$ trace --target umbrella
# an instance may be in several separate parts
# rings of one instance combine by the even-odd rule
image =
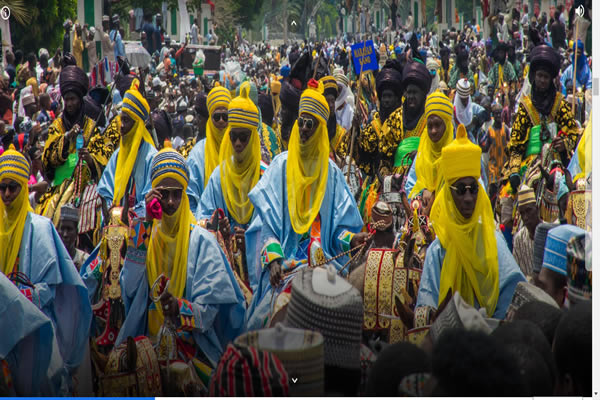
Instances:
[[[129,62],[132,67],[144,67],[149,65],[151,60],[151,56],[145,48],[138,42],[124,42],[126,56]]]

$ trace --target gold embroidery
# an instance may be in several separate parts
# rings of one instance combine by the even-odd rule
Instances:
[[[392,282],[394,270],[394,251],[386,251],[383,256],[383,257],[380,269],[380,275],[378,281],[378,314],[391,315],[392,311],[392,303],[393,299],[392,290]],[[378,324],[380,328],[388,328],[390,325],[390,319],[386,318],[378,318]]]
[[[383,250],[372,250],[368,253],[365,271],[364,282],[364,329],[370,330],[375,328],[377,320],[377,293],[379,268],[383,255]]]

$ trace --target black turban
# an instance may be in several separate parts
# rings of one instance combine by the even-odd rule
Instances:
[[[387,88],[391,89],[400,99],[402,95],[402,75],[397,69],[385,66],[376,76],[376,89],[379,100],[380,100],[384,90]]]
[[[282,105],[290,109],[295,110],[299,110],[299,103],[301,95],[301,91],[297,89],[288,82],[283,81],[280,92],[280,98]]]
[[[124,75],[121,74],[117,75],[116,83],[116,87],[118,91],[119,91],[122,98],[124,97],[126,91],[130,89],[132,82],[135,77],[131,75]]]
[[[173,135],[173,127],[171,119],[166,111],[161,110],[159,111],[153,111],[151,115],[154,123],[154,127],[159,141],[162,139],[161,144],[164,139],[168,138],[170,139]]]
[[[60,74],[60,90],[63,97],[68,93],[71,92],[75,93],[79,98],[83,98],[87,92],[89,87],[89,79],[83,70],[79,67],[70,65],[63,68]]]
[[[271,96],[267,94],[261,93],[258,97],[258,105],[260,109],[262,117],[263,122],[264,122],[271,127],[274,115],[273,104],[271,98]]]
[[[77,65],[75,57],[70,53],[65,53],[60,61],[60,64],[61,68],[65,68],[67,66],[75,66]]]
[[[402,73],[403,81],[402,79],[401,89],[403,93],[409,84],[415,84],[426,94],[429,92],[431,84],[431,76],[428,70],[424,64],[417,61],[413,61],[406,64]]]
[[[208,119],[209,118],[209,114],[207,106],[207,95],[204,93],[199,93],[196,97],[195,99],[194,106],[196,113],[206,119]]]
[[[533,48],[530,55],[530,70],[528,75],[530,82],[533,82],[537,70],[543,69],[549,72],[554,79],[558,75],[561,63],[561,58],[558,52],[548,45],[540,45]]]

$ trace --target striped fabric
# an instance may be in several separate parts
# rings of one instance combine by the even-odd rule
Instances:
[[[181,154],[171,148],[165,148],[155,155],[152,161],[151,170],[151,179],[153,183],[158,181],[160,178],[168,176],[173,177],[185,187],[189,181],[189,170],[185,160]]]
[[[230,108],[228,112],[228,117],[229,123],[231,127],[240,127],[252,129],[253,128],[258,129],[259,119],[258,112],[251,111],[240,108]]]
[[[453,117],[453,105],[447,96],[440,92],[436,91],[428,96],[424,112],[426,119],[431,113],[436,112],[446,114],[450,117]]]
[[[26,184],[29,179],[30,165],[27,159],[20,153],[16,151],[11,144],[11,148],[3,153],[0,157],[0,180],[7,178],[13,179],[18,182]]]
[[[229,90],[221,86],[217,86],[212,89],[209,93],[207,97],[207,107],[210,115],[212,115],[215,110],[220,107],[227,108],[232,99]]]
[[[243,347],[229,344],[219,362],[210,382],[209,397],[244,397],[248,396],[261,397],[280,397],[289,395],[289,379],[287,373],[279,359],[271,353],[258,350],[253,347]]]
[[[299,107],[299,114],[302,114],[304,112],[317,116],[321,118],[325,121],[327,121],[329,117],[329,110],[326,102],[320,102],[319,100],[305,94],[308,90],[302,95],[300,100]]]

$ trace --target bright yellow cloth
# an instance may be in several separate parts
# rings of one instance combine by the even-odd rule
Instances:
[[[250,221],[254,208],[248,196],[249,191],[255,186],[260,177],[261,147],[257,128],[259,120],[258,110],[254,104],[249,98],[249,85],[246,81],[240,88],[240,96],[233,99],[229,106],[229,124],[221,147],[219,156],[221,168],[221,186],[227,209],[235,221],[240,224],[245,224]],[[232,128],[245,128],[251,130],[251,137],[245,149],[240,154],[236,154],[230,139],[230,132]]]
[[[145,122],[149,114],[149,105],[138,90],[138,81],[134,80],[130,89],[125,94],[123,101],[122,111],[128,114],[135,122],[134,126],[125,136],[121,136],[120,141],[115,174],[113,201],[113,205],[119,206],[126,193],[128,183],[132,174],[133,168],[137,157],[137,153],[142,140],[143,140],[154,146],[153,140],[145,126]]]
[[[579,179],[583,178],[587,178],[591,172],[592,164],[592,115],[590,114],[589,120],[584,131],[580,141],[577,146],[577,154],[580,171],[578,174],[573,177],[573,182],[575,182]]]
[[[21,190],[13,202],[8,207],[0,200],[0,269],[6,275],[12,272],[16,262],[20,248],[25,223],[28,212],[33,212],[29,202],[28,180],[30,168],[29,163],[25,157],[16,151],[12,145],[9,150],[3,153],[0,157],[0,182],[7,178],[17,182],[21,185]]]
[[[470,219],[465,219],[457,208],[451,193],[450,185],[454,184],[458,179],[474,175],[452,176],[436,197],[430,215],[433,227],[441,244],[446,251],[441,271],[439,297],[438,305],[443,301],[449,288],[454,292],[458,291],[467,303],[474,305],[476,299],[478,304],[486,309],[488,316],[491,317],[495,311],[499,295],[499,276],[497,246],[496,242],[494,217],[490,201],[483,186],[478,182],[479,189],[474,212]],[[473,152],[469,149],[471,142],[463,143],[467,140],[464,126],[460,125],[457,134],[457,138],[453,143],[442,150],[442,165],[447,154],[451,154],[463,148],[465,156],[465,163],[471,162]],[[453,145],[452,152],[445,151]],[[475,178],[480,178],[478,173]]]
[[[440,92],[435,92],[428,96],[425,106],[425,119],[431,115],[435,115],[441,118],[445,122],[446,129],[441,139],[436,143],[432,142],[426,131],[421,137],[415,163],[415,169],[417,180],[408,197],[412,198],[424,189],[426,189],[432,192],[436,191],[441,181],[440,166],[440,158],[442,149],[452,142],[454,134],[453,127],[453,107],[452,103],[447,96]]]
[[[328,172],[329,141],[326,123],[329,112],[328,104],[320,91],[308,87],[302,94],[299,109],[299,115],[305,112],[315,117],[319,123],[313,136],[304,144],[300,143],[300,135],[297,120],[294,124],[289,141],[288,159],[286,169],[286,184],[288,195],[288,207],[290,218],[294,231],[299,234],[307,233],[319,212],[324,197],[327,182]]]
[[[442,149],[442,156],[439,161],[444,180],[448,182],[464,177],[479,177],[481,173],[481,148],[473,143],[468,138],[464,125],[460,124],[456,130],[456,139]]]
[[[189,201],[186,191],[188,183],[189,175],[185,161],[182,156],[170,147],[166,147],[156,155],[152,168],[152,187],[156,189],[165,178],[173,178],[183,185],[181,202],[176,212],[170,216],[163,212],[162,220],[154,220],[153,222],[146,262],[149,286],[154,283],[161,273],[170,279],[168,291],[175,297],[179,299],[183,297],[187,276],[187,262],[190,231],[196,223],[196,219],[190,210]],[[156,304],[156,309],[150,310],[148,322],[149,331],[151,336],[156,336],[164,321],[161,304]]]
[[[209,118],[206,125],[205,159],[205,165],[204,186],[205,188],[211,175],[214,170],[219,163],[219,156],[220,148],[226,129],[220,130],[215,126],[212,119],[212,115],[217,108],[223,107],[228,108],[231,98],[230,91],[223,87],[219,86],[212,89],[207,96],[207,107],[209,111]]]

